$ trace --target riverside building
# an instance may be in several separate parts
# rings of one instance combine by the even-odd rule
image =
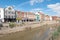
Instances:
[[[0,22],[4,22],[4,8],[0,8]]]
[[[4,17],[5,23],[6,21],[9,22],[15,22],[16,20],[16,13],[13,6],[7,6],[9,7],[5,8],[5,12]]]

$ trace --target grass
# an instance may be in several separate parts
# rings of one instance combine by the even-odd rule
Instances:
[[[59,26],[57,31],[60,32],[60,26]]]

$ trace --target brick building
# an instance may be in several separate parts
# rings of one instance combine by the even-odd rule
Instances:
[[[58,17],[56,16],[52,16],[52,20],[57,20]]]

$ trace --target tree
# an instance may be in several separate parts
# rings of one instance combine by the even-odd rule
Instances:
[[[20,22],[22,19],[23,18],[16,18],[17,22]]]

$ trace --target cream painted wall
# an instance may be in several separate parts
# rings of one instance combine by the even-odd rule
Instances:
[[[0,8],[0,21],[4,22],[4,8]]]

